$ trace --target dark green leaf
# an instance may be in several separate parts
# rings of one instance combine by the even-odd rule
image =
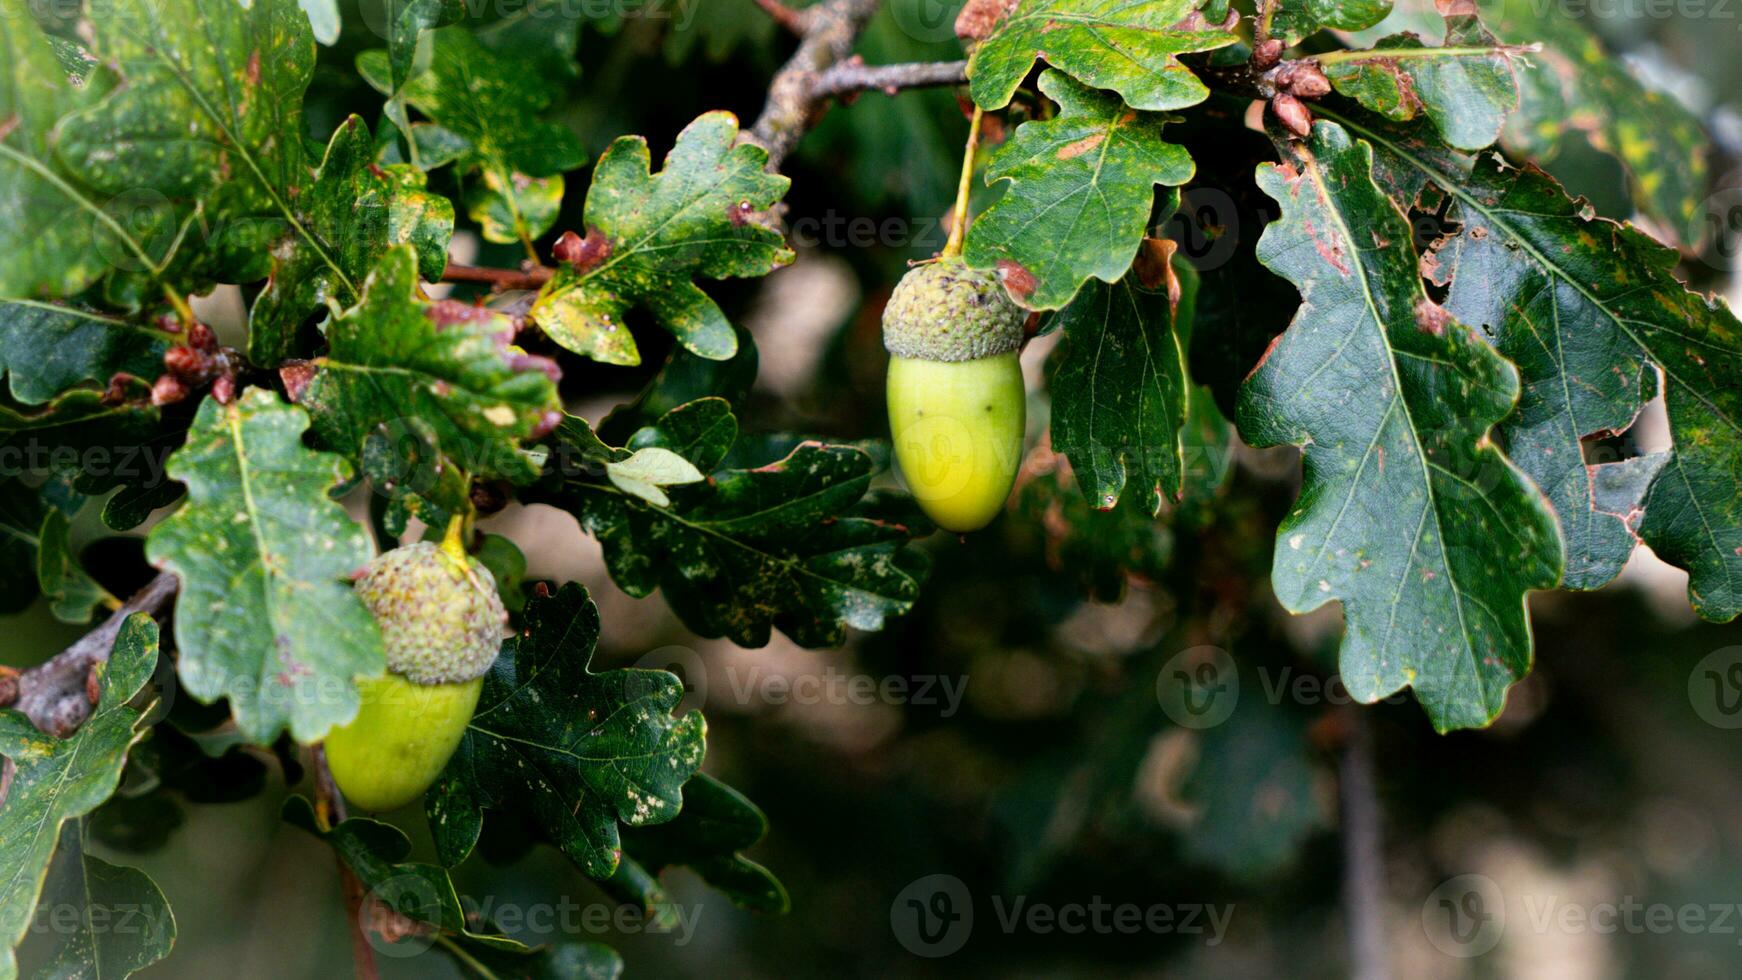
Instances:
[[[162,354],[173,342],[171,335],[154,328],[71,307],[28,301],[0,301],[0,370],[7,372],[12,398],[29,406],[44,403],[67,389],[86,382],[106,383],[116,372],[125,372],[150,379],[162,370]]]
[[[468,925],[466,911],[446,869],[438,865],[407,861],[411,850],[410,840],[394,825],[366,818],[350,818],[330,828],[323,827],[307,797],[292,794],[282,803],[281,816],[287,822],[327,842],[354,873],[366,891],[366,897],[380,903],[412,921],[433,926],[446,935],[461,937],[486,947],[522,953],[530,950],[524,944],[494,932],[474,932]]]
[[[521,455],[520,442],[538,433],[559,410],[552,361],[519,353],[513,346],[514,321],[491,310],[456,301],[429,301],[420,297],[417,257],[408,245],[386,252],[365,284],[361,303],[337,315],[327,329],[328,354],[312,362],[314,376],[297,400],[310,410],[315,431],[324,445],[354,458],[363,452],[366,437],[384,431],[397,441],[407,419],[423,422],[447,463],[468,473],[521,479],[535,476],[538,468]]]
[[[21,712],[0,710],[0,754],[13,762],[16,768],[0,812],[0,936],[9,946],[0,959],[0,977],[17,975],[12,949],[25,936],[63,824],[92,811],[116,790],[130,748],[144,736],[140,711],[127,706],[151,678],[158,656],[158,627],[147,614],[135,614],[124,623],[107,661],[97,668],[99,699],[89,718],[65,740],[39,732]]]
[[[972,54],[968,70],[973,100],[988,111],[1006,106],[1037,60],[1043,60],[1087,86],[1115,91],[1131,108],[1168,111],[1202,102],[1209,92],[1191,71],[1175,59],[1177,55],[1222,47],[1236,40],[1232,34],[1197,23],[1182,23],[1195,10],[1193,0],[1020,0]]]
[[[92,93],[67,79],[51,42],[31,16],[29,0],[0,0],[0,113],[0,252],[7,260],[0,264],[0,295],[20,297],[63,297],[78,293],[111,269],[110,262],[124,252],[140,260],[139,246],[104,208],[111,195],[94,193],[71,176],[54,155],[52,129],[63,116],[88,103]]]
[[[1489,157],[1472,160],[1367,119],[1350,119],[1346,125],[1374,146],[1395,193],[1410,201],[1428,184],[1453,200],[1448,216],[1461,226],[1428,257],[1431,277],[1450,286],[1446,304],[1453,317],[1487,331],[1500,351],[1519,365],[1524,397],[1502,428],[1512,458],[1543,487],[1556,511],[1567,550],[1566,585],[1581,589],[1599,588],[1617,575],[1636,545],[1635,529],[1662,558],[1689,570],[1692,604],[1706,618],[1723,621],[1742,612],[1742,396],[1732,379],[1742,375],[1742,325],[1722,302],[1688,292],[1674,277],[1677,254],[1631,228],[1595,216],[1534,167],[1516,171]],[[1656,388],[1660,369],[1675,449],[1665,461],[1585,464],[1580,439],[1626,429]]]
[[[840,644],[848,627],[879,630],[887,616],[905,612],[918,595],[917,554],[903,550],[911,532],[900,524],[848,514],[866,493],[877,466],[869,454],[855,447],[802,442],[783,459],[752,469],[718,470],[708,484],[674,489],[670,508],[655,507],[620,491],[571,459],[589,455],[572,428],[559,431],[557,456],[566,479],[551,497],[576,514],[583,528],[600,540],[614,581],[629,594],[642,598],[662,588],[670,605],[691,629],[707,637],[725,636],[744,646],[764,646],[774,626],[804,646]],[[701,411],[677,409],[657,426],[667,434],[637,437],[686,442],[678,432]],[[699,469],[717,450],[717,442],[693,441]]]
[[[425,279],[438,279],[445,267],[454,221],[452,203],[425,190],[426,174],[408,165],[377,166],[374,161],[374,143],[364,121],[352,115],[334,133],[316,177],[295,199],[300,229],[287,235],[274,250],[272,277],[250,314],[249,359],[259,366],[273,366],[295,353],[298,328],[307,316],[334,300],[342,306],[355,298],[355,288],[390,249],[409,244],[415,248],[418,270]]]
[[[50,601],[52,614],[60,621],[70,623],[89,623],[97,605],[105,601],[117,601],[84,571],[72,549],[69,513],[57,508],[50,508],[45,516],[38,536],[37,571],[41,592]]]
[[[790,184],[786,177],[766,172],[767,154],[759,147],[738,141],[737,119],[727,112],[710,112],[694,120],[679,135],[659,174],[652,174],[648,143],[639,137],[621,137],[606,151],[595,168],[586,206],[588,262],[581,268],[565,265],[543,289],[530,314],[560,345],[606,363],[637,364],[641,358],[623,318],[632,306],[644,305],[691,353],[722,361],[737,351],[736,333],[716,304],[692,281],[696,278],[758,277],[792,261],[793,254],[766,214],[781,198]]]
[[[1123,277],[1140,247],[1154,203],[1155,185],[1176,186],[1192,178],[1194,166],[1186,150],[1163,140],[1164,115],[1131,111],[1112,95],[1084,87],[1058,71],[1047,71],[1040,80],[1040,89],[1061,105],[1055,118],[1024,123],[987,166],[988,181],[1010,180],[1008,191],[968,227],[964,255],[969,264],[981,268],[1019,266],[1036,280],[1032,293],[1012,295],[1030,309],[1057,309],[1069,303],[1090,277],[1114,283]]]
[[[85,851],[83,826],[71,821],[63,827],[51,874],[44,890],[44,903],[56,905],[53,949],[36,975],[40,977],[124,978],[168,956],[178,934],[174,916],[159,886],[147,875],[137,869],[115,866]],[[60,908],[78,909],[76,925],[58,914]]]
[[[533,598],[526,607],[521,634],[507,641],[486,679],[475,714],[453,758],[424,801],[439,856],[450,867],[465,859],[476,843],[486,809],[528,815],[558,848],[589,876],[603,879],[615,873],[621,856],[618,823],[637,826],[673,819],[682,804],[680,789],[702,762],[706,725],[699,711],[678,718],[671,713],[684,694],[680,679],[662,671],[622,670],[594,673],[588,670],[599,627],[597,610],[584,588],[571,582],[555,594]]]
[[[767,833],[768,823],[761,811],[738,791],[700,772],[684,785],[682,811],[671,821],[651,827],[627,829],[622,836],[626,855],[614,883],[630,885],[627,893],[645,912],[654,913],[659,905],[670,904],[656,878],[668,866],[679,865],[689,868],[739,906],[768,914],[784,914],[791,906],[786,890],[770,871],[738,853],[756,844]]]
[[[242,734],[255,742],[270,742],[287,726],[298,741],[308,743],[355,716],[359,702],[353,678],[381,673],[385,665],[379,630],[347,580],[373,557],[367,535],[327,493],[348,474],[343,459],[302,446],[308,415],[266,389],[249,388],[238,402],[225,406],[209,398],[201,405],[185,445],[170,458],[169,475],[188,484],[189,503],[151,530],[146,553],[154,565],[177,572],[182,582],[177,608],[178,672],[186,693],[203,703],[227,696]]]
[[[1597,148],[1615,156],[1627,171],[1636,207],[1655,221],[1654,229],[1676,244],[1695,244],[1712,230],[1702,225],[1701,201],[1705,198],[1710,175],[1709,147],[1697,117],[1671,96],[1652,89],[1634,75],[1623,59],[1603,47],[1589,23],[1555,6],[1528,0],[1492,0],[1482,5],[1482,19],[1503,43],[1541,46],[1515,66],[1520,95],[1520,108],[1512,114],[1502,138],[1507,150],[1550,166],[1574,133],[1581,133]],[[1378,30],[1410,29],[1426,36],[1437,32],[1440,18],[1433,0],[1400,0],[1398,8]]]
[[[1561,547],[1553,515],[1537,488],[1490,443],[1489,430],[1511,411],[1519,395],[1517,372],[1493,348],[1426,298],[1405,218],[1372,180],[1372,150],[1334,123],[1320,121],[1307,142],[1281,141],[1285,162],[1259,168],[1258,184],[1283,206],[1259,243],[1260,260],[1296,285],[1304,299],[1295,319],[1242,388],[1238,412],[1241,435],[1254,446],[1302,445],[1305,482],[1295,506],[1278,531],[1271,581],[1279,602],[1299,614],[1340,599],[1346,625],[1339,672],[1353,695],[1368,703],[1411,685],[1437,730],[1486,725],[1501,711],[1507,689],[1527,671],[1533,655],[1524,594],[1556,585],[1561,574]]]
[[[1054,321],[1065,333],[1048,385],[1053,397],[1051,426],[1053,451],[1067,455],[1084,495],[1099,509],[1112,509],[1131,480],[1135,482],[1136,502],[1153,515],[1181,493],[1183,465],[1181,430],[1185,418],[1187,389],[1184,361],[1167,292],[1149,292],[1128,276],[1117,284],[1090,283]]]

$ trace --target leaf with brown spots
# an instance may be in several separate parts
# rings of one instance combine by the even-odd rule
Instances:
[[[968,68],[971,96],[980,107],[990,110],[1003,108],[1039,59],[1087,86],[1114,91],[1131,107],[1151,111],[1183,108],[1203,101],[1210,92],[1176,56],[1215,49],[1234,43],[1235,36],[1215,25],[1187,21],[1197,4],[1190,0],[1020,0],[998,21],[974,24],[975,31],[990,26],[990,33],[975,47]]]
[[[1061,105],[1057,117],[1024,123],[988,164],[988,180],[1011,182],[1006,194],[972,222],[966,235],[965,256],[970,265],[984,268],[1013,263],[1033,278],[1033,290],[1009,289],[1018,301],[1030,309],[1057,309],[1067,305],[1089,278],[1118,282],[1137,256],[1155,200],[1155,186],[1178,186],[1191,178],[1195,169],[1187,151],[1162,139],[1166,115],[1132,110],[1111,95],[1086,88],[1058,71],[1047,71],[1040,80],[1040,89]]]
[[[1538,168],[1512,169],[1489,154],[1474,159],[1423,139],[1423,134],[1362,115],[1344,120],[1349,130],[1372,145],[1388,186],[1400,200],[1413,201],[1426,189],[1451,201],[1446,214],[1459,230],[1436,244],[1431,267],[1453,317],[1485,331],[1499,351],[1517,364],[1522,382],[1521,403],[1500,429],[1513,459],[1542,486],[1554,505],[1567,549],[1565,586],[1591,590],[1614,580],[1642,537],[1659,557],[1690,571],[1690,600],[1703,617],[1722,622],[1742,612],[1742,380],[1742,324],[1723,301],[1689,292],[1675,277],[1677,254],[1629,226],[1596,217]],[[1581,440],[1626,430],[1659,388],[1659,373],[1675,450],[1654,466],[1634,460],[1586,464]]]
[[[731,358],[737,349],[737,336],[722,312],[693,279],[761,276],[792,261],[793,253],[764,217],[790,185],[786,177],[765,172],[766,151],[738,141],[738,122],[729,112],[710,112],[693,121],[679,135],[659,174],[652,173],[647,141],[635,136],[616,140],[596,165],[585,208],[589,262],[564,266],[541,291],[530,315],[552,338],[568,350],[611,364],[638,365],[641,356],[624,319],[632,307],[643,306],[692,353],[715,361]]]
[[[1300,496],[1278,530],[1271,580],[1278,601],[1295,614],[1341,600],[1345,624],[1339,670],[1352,695],[1367,703],[1411,686],[1437,730],[1484,726],[1500,713],[1509,686],[1524,677],[1533,656],[1525,594],[1554,586],[1561,576],[1561,545],[1553,514],[1539,490],[1491,442],[1491,429],[1511,412],[1520,393],[1517,371],[1474,331],[1433,310],[1425,294],[1405,217],[1372,180],[1372,150],[1335,123],[1319,121],[1307,141],[1277,140],[1283,163],[1259,167],[1258,185],[1281,204],[1281,216],[1265,230],[1257,248],[1260,261],[1298,286],[1303,305],[1241,389],[1236,418],[1242,435],[1253,446],[1301,445],[1304,475]]]
[[[147,558],[182,579],[176,610],[179,679],[185,692],[204,704],[228,697],[240,734],[255,743],[270,744],[286,727],[299,742],[311,743],[355,716],[359,703],[354,678],[380,674],[386,666],[379,629],[350,586],[349,576],[368,562],[374,553],[365,532],[328,493],[350,473],[339,456],[307,449],[301,441],[309,416],[268,389],[250,388],[232,405],[203,400],[184,446],[171,456],[166,472],[188,485],[188,503],[153,528],[147,540]]]
[[[430,476],[443,467],[455,467],[468,474],[525,481],[537,475],[538,467],[521,454],[521,441],[535,437],[559,416],[561,406],[555,382],[561,373],[550,359],[523,354],[513,347],[514,322],[496,311],[455,301],[429,301],[420,296],[417,255],[409,244],[387,252],[364,285],[364,297],[356,306],[336,313],[327,330],[328,354],[309,363],[316,370],[298,402],[308,408],[320,443],[355,460],[363,457],[365,441],[379,434],[391,443],[414,442],[414,429],[426,429],[437,456],[423,460]]]

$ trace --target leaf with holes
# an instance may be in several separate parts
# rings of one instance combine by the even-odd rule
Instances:
[[[156,566],[176,572],[182,583],[177,607],[178,674],[184,689],[199,702],[228,697],[240,732],[251,741],[269,743],[286,727],[299,742],[309,743],[354,717],[360,704],[353,678],[380,674],[386,663],[376,622],[350,587],[349,578],[374,554],[366,534],[328,494],[349,472],[340,456],[308,450],[301,441],[309,416],[267,389],[250,388],[238,402],[226,406],[208,398],[201,405],[184,446],[170,458],[169,476],[188,484],[189,503],[153,528],[147,540],[147,556]]]
[[[762,811],[735,789],[705,774],[697,772],[683,788],[683,807],[676,819],[649,827],[625,829],[623,836],[624,857],[608,887],[653,917],[673,904],[657,876],[670,866],[686,866],[739,907],[767,914],[782,914],[790,910],[790,900],[784,886],[769,870],[743,856],[741,851],[756,844],[768,831],[768,822]]]
[[[988,181],[1009,181],[1007,192],[968,227],[964,256],[972,267],[1026,270],[1027,277],[1005,277],[1016,299],[1031,309],[1058,309],[1068,304],[1090,277],[1113,283],[1123,278],[1141,245],[1154,204],[1156,185],[1175,187],[1191,179],[1195,168],[1187,151],[1164,140],[1162,130],[1169,117],[1127,109],[1117,98],[1087,88],[1056,71],[1049,71],[1040,79],[1041,90],[1060,104],[1060,113],[1052,119],[1023,123],[1012,140],[994,155],[987,168]],[[1033,290],[1016,282],[1032,277]]]
[[[566,264],[542,290],[530,314],[553,339],[572,351],[607,363],[637,365],[641,357],[624,319],[631,307],[641,304],[692,353],[714,360],[730,359],[739,348],[736,334],[719,307],[692,281],[696,278],[758,277],[792,261],[793,254],[765,214],[787,191],[788,178],[766,172],[767,154],[757,146],[740,142],[737,121],[729,112],[709,112],[681,131],[659,174],[652,174],[648,144],[637,136],[614,141],[596,166],[584,213],[588,230],[582,262]]]
[[[528,816],[558,848],[589,876],[604,879],[615,873],[620,857],[619,823],[638,826],[672,820],[682,805],[680,789],[702,763],[707,725],[698,711],[679,717],[671,713],[684,694],[681,680],[664,671],[622,670],[594,673],[588,669],[599,630],[598,612],[584,588],[571,582],[555,594],[535,597],[526,606],[521,634],[507,641],[486,679],[474,715],[452,760],[424,800],[439,857],[453,867],[473,850],[487,809]]]
[[[1196,5],[1192,0],[1019,0],[973,53],[967,69],[974,103],[987,110],[1003,109],[1039,59],[1090,87],[1114,91],[1132,108],[1147,110],[1170,110],[1194,105],[1208,97],[1208,89],[1176,56],[1219,48],[1235,42],[1234,34],[1189,20]]]
[[[1372,145],[1396,197],[1412,202],[1426,190],[1451,198],[1447,216],[1459,225],[1426,259],[1429,276],[1449,287],[1445,306],[1454,317],[1490,332],[1497,348],[1518,365],[1524,391],[1519,407],[1501,428],[1512,458],[1545,489],[1555,508],[1567,550],[1566,586],[1595,589],[1616,578],[1641,536],[1660,557],[1689,570],[1692,605],[1707,619],[1728,620],[1742,610],[1742,388],[1742,325],[1722,301],[1690,293],[1675,277],[1677,254],[1628,226],[1596,217],[1539,169],[1512,169],[1489,155],[1474,159],[1374,119],[1353,116],[1344,124]],[[1581,448],[1583,438],[1625,430],[1657,391],[1659,370],[1675,449],[1664,459],[1586,464]]]
[[[1305,613],[1333,600],[1342,601],[1345,624],[1339,673],[1352,694],[1367,703],[1411,686],[1437,729],[1484,726],[1500,713],[1508,687],[1526,674],[1533,656],[1525,593],[1555,586],[1561,575],[1561,547],[1554,517],[1539,491],[1490,441],[1490,429],[1511,411],[1520,393],[1517,372],[1488,343],[1426,298],[1417,266],[1409,223],[1372,180],[1372,150],[1335,123],[1320,121],[1307,142],[1278,139],[1284,162],[1260,166],[1258,183],[1283,209],[1259,242],[1259,258],[1302,292],[1301,310],[1240,391],[1237,419],[1241,435],[1253,446],[1302,445],[1303,487],[1278,531],[1271,580],[1278,600],[1293,613]]]

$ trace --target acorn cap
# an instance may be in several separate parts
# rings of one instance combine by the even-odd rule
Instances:
[[[895,287],[882,315],[884,347],[894,356],[944,362],[968,361],[1014,351],[1020,347],[1028,313],[1010,299],[995,271],[971,269],[958,259],[947,258],[911,268]]]
[[[354,589],[381,626],[389,670],[419,685],[468,682],[485,674],[498,654],[507,614],[489,570],[472,558],[461,562],[431,542],[419,542],[383,553],[370,562]]]

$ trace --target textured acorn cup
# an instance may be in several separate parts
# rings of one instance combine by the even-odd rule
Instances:
[[[437,778],[458,745],[473,714],[485,675],[497,653],[507,615],[489,571],[472,559],[459,560],[434,544],[422,542],[386,552],[373,560],[354,588],[380,624],[387,655],[388,673],[358,681],[362,702],[356,719],[330,733],[324,744],[328,767],[343,794],[358,807],[377,812],[396,809],[417,800]]]
[[[946,258],[911,269],[897,285],[883,313],[883,338],[891,359],[886,384],[892,438],[902,478],[927,516],[947,531],[966,532],[984,527],[1000,512],[1013,484],[1021,456],[1025,419],[1025,396],[1018,356],[1027,313],[1009,299],[995,272],[970,269],[958,259]]]

